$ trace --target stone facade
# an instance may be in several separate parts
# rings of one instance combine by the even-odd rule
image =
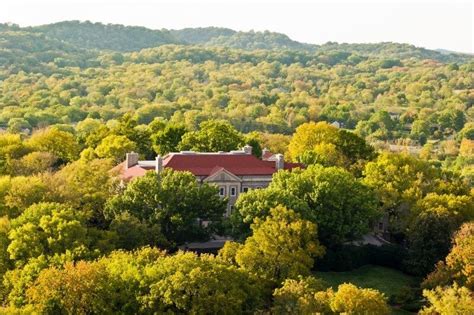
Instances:
[[[152,171],[160,172],[166,168],[171,168],[175,170],[188,171],[194,174],[199,183],[207,183],[218,187],[220,196],[228,200],[226,215],[230,215],[237,199],[241,193],[245,192],[251,189],[265,188],[270,184],[273,174],[278,171],[284,169],[289,169],[302,166],[299,164],[285,162],[282,154],[273,154],[265,149],[262,160],[252,155],[252,147],[247,145],[241,150],[226,152],[213,152],[209,153],[186,151],[170,153],[163,157],[157,156],[155,160],[147,161],[140,161],[137,153],[128,153],[124,162],[119,167],[120,174],[121,178],[124,183],[136,177],[142,176],[148,171]]]

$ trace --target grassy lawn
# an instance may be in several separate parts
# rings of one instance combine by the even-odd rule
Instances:
[[[333,289],[337,289],[337,286],[345,282],[350,282],[360,287],[376,289],[384,293],[388,297],[389,297],[398,293],[402,287],[416,284],[416,279],[397,270],[379,266],[367,265],[360,268],[346,272],[316,272],[315,275],[328,283]]]
[[[405,274],[397,270],[379,266],[367,265],[360,268],[346,272],[316,272],[315,276],[322,279],[328,283],[335,291],[339,285],[345,282],[349,282],[360,287],[376,289],[384,293],[387,298],[397,294],[405,286],[416,285],[417,281],[416,278]],[[407,311],[393,307],[392,308],[392,314],[399,315],[414,314]]]

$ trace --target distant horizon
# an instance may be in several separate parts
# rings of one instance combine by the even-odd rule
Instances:
[[[172,2],[168,0],[116,0],[72,0],[68,1],[50,0],[37,1],[29,0],[3,0],[0,4],[0,22],[17,24],[22,27],[45,25],[66,21],[90,21],[94,23],[113,24],[144,27],[153,30],[215,27],[226,28],[242,32],[254,31],[259,32],[268,31],[287,35],[291,39],[298,42],[319,45],[331,42],[354,44],[363,44],[389,42],[408,44],[427,49],[469,54],[474,54],[474,44],[473,3],[463,1],[432,1],[418,0],[414,2],[403,0],[396,2],[388,1],[336,2],[298,0],[294,2],[262,0],[252,1],[248,0],[209,1],[192,2],[188,0],[180,0]]]
[[[64,22],[73,22],[77,21],[83,23],[85,22],[98,23],[105,25],[118,25],[128,27],[143,27],[150,30],[154,31],[169,30],[167,31],[176,30],[190,29],[209,28],[215,28],[228,29],[237,32],[258,32],[262,33],[267,31],[273,33],[283,34],[292,40],[302,44],[315,45],[319,46],[324,45],[328,43],[347,44],[369,44],[392,43],[412,45],[418,48],[420,48],[442,52],[461,54],[474,55],[474,52],[469,52],[455,51],[441,47],[439,48],[429,48],[421,46],[406,42],[385,41],[373,42],[344,42],[334,41],[330,40],[323,43],[317,43],[305,42],[299,41],[291,37],[287,34],[270,30],[269,29],[261,30],[256,30],[252,29],[243,31],[230,28],[231,27],[224,27],[212,25],[204,26],[187,27],[177,28],[151,28],[146,26],[140,25],[131,25],[116,23],[110,23],[99,21],[83,20],[79,20],[65,20],[48,23],[44,24],[28,25],[21,25],[17,23],[8,21],[8,22],[0,22],[0,24],[12,24],[17,25],[21,28],[34,27],[38,27],[48,25],[56,24]]]

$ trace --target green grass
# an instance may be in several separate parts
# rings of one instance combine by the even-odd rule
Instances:
[[[336,291],[339,284],[349,282],[360,287],[376,289],[384,293],[387,298],[396,295],[403,287],[415,285],[418,283],[416,278],[405,274],[397,270],[379,266],[367,265],[360,268],[346,272],[316,272],[315,276],[324,280]],[[402,315],[413,314],[413,313],[391,306],[392,314],[397,315]]]
[[[417,282],[415,278],[396,270],[379,266],[367,265],[360,268],[346,272],[316,272],[315,275],[325,281],[336,290],[338,285],[347,282],[352,283],[360,287],[377,289],[388,297],[395,295],[405,286],[416,285]]]

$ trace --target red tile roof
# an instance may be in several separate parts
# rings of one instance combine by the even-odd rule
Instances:
[[[217,167],[223,168],[237,176],[248,175],[272,175],[275,171],[275,163],[268,163],[259,159],[253,155],[247,154],[170,154],[164,159],[163,163],[164,167],[169,167],[175,170],[185,171],[189,171],[197,176],[210,176]]]
[[[237,176],[247,176],[251,175],[262,176],[271,176],[277,171],[275,161],[267,161],[261,160],[253,155],[249,154],[181,154],[171,153],[164,157],[163,162],[163,167],[167,168],[171,168],[178,171],[188,171],[197,176],[210,176],[223,168]],[[120,173],[120,177],[124,180],[127,181],[135,177],[143,176],[147,170],[154,170],[154,167],[143,165],[136,165],[126,170],[123,162]],[[284,169],[290,169],[298,167],[302,167],[302,165],[297,163],[285,163]]]
[[[147,171],[147,169],[143,168],[138,165],[136,165],[127,169],[126,170],[125,163],[126,162],[122,162],[111,171],[117,172],[118,170],[118,174],[121,179],[125,181],[128,181],[136,177],[140,177],[144,175]]]

